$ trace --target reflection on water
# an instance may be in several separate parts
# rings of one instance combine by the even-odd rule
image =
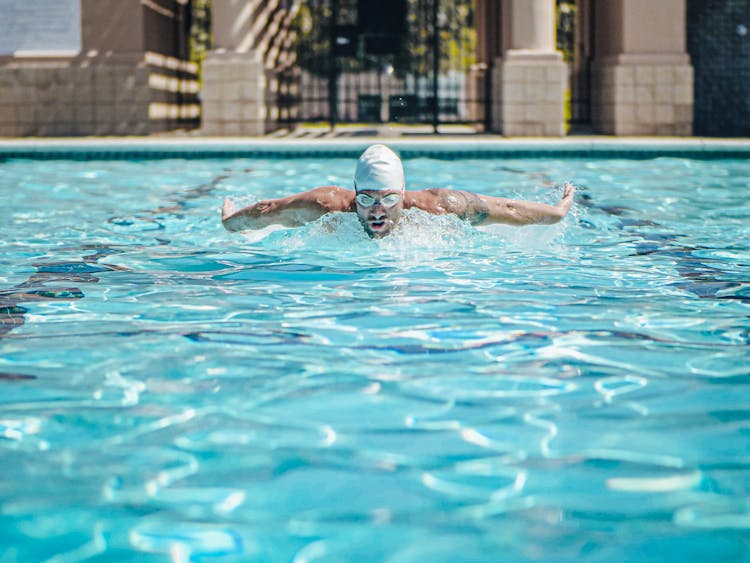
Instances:
[[[222,197],[274,197],[316,184],[322,170],[316,161],[234,161],[64,162],[6,162],[0,170],[0,458],[9,470],[0,477],[0,561],[30,560],[495,561],[743,560],[747,552],[749,458],[747,448],[750,361],[747,163],[740,161],[470,161],[406,161],[413,188],[429,187],[436,178],[477,191],[550,202],[560,196],[555,182],[570,179],[584,187],[569,218],[551,227],[472,227],[458,219],[408,212],[393,237],[368,239],[354,215],[335,214],[301,228],[230,235],[218,223]],[[326,168],[327,180],[348,186],[351,162],[334,160]]]

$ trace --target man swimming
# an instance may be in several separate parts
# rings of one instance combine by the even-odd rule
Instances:
[[[231,232],[265,227],[274,223],[290,227],[300,226],[333,212],[355,212],[366,232],[373,238],[380,238],[390,233],[398,223],[404,209],[416,208],[432,214],[453,214],[475,225],[501,223],[513,225],[550,224],[560,221],[567,213],[573,202],[574,187],[566,183],[561,201],[554,206],[545,204],[475,194],[467,191],[439,188],[433,188],[406,192],[402,161],[392,150],[381,144],[375,144],[364,150],[357,163],[354,179],[354,190],[333,186],[320,187],[283,198],[260,201],[236,211],[230,199],[225,199],[222,214],[223,226]]]

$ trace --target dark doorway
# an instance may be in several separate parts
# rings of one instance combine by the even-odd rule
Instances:
[[[708,136],[750,136],[750,0],[717,0],[709,2],[702,0],[687,0],[687,44],[694,70],[694,134]]]
[[[589,0],[557,0],[556,7],[557,31],[556,29],[557,49],[562,53],[568,68],[568,88],[565,103],[565,117],[569,133],[591,132],[591,87],[592,37],[592,12],[594,3]]]

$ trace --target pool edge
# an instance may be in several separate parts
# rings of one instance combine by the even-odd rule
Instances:
[[[429,156],[440,157],[527,157],[652,158],[662,156],[697,158],[750,158],[750,139],[662,138],[581,138],[547,139],[539,138],[509,139],[466,138],[444,137],[417,140],[398,138],[299,139],[217,138],[121,138],[0,139],[0,159],[17,158],[45,159],[52,158],[100,158],[243,157],[272,155],[289,157],[340,156],[356,155],[369,145],[375,143],[386,143],[407,157]]]

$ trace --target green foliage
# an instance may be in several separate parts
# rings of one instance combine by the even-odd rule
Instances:
[[[331,16],[330,4],[326,2],[321,5],[311,6],[309,1],[304,0],[292,24],[297,36],[296,45],[296,52],[297,62],[299,66],[317,75],[324,76],[328,73],[329,63],[330,39],[329,20]]]
[[[576,4],[576,0],[557,0],[556,19],[556,48],[562,52],[564,60],[568,62],[574,60],[575,52],[575,26],[577,9]]]
[[[356,56],[338,57],[336,62],[340,71],[361,71],[392,66],[394,74],[402,76],[406,74],[427,75],[433,72],[433,4],[424,0],[407,0],[407,17],[406,33],[402,36],[398,52],[382,55],[373,55],[365,52],[363,36],[357,38]],[[476,33],[473,22],[474,0],[431,0],[439,2],[438,23],[440,71],[469,69],[475,60]],[[297,36],[296,52],[298,64],[309,72],[321,76],[327,75],[331,65],[330,47],[331,3],[325,0],[304,0],[295,20],[294,25]],[[355,24],[357,19],[356,2],[349,0],[339,0],[338,25]]]
[[[556,19],[556,48],[562,52],[564,61],[571,63],[575,58],[575,47],[577,11],[576,0],[557,0]],[[572,94],[570,84],[564,94],[564,113],[565,131],[569,133],[572,117]]]
[[[191,0],[191,26],[189,36],[189,60],[201,64],[204,58],[206,51],[210,49],[212,43],[211,28],[211,0]]]

